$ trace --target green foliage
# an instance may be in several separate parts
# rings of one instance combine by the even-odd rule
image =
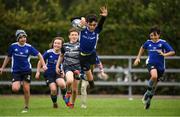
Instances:
[[[147,39],[149,28],[154,25],[159,25],[162,31],[162,37],[166,40],[173,46],[176,51],[180,51],[180,46],[178,46],[180,43],[180,31],[178,30],[180,25],[180,14],[178,13],[180,9],[179,5],[180,1],[178,0],[85,0],[77,0],[75,1],[71,0],[65,1],[67,0],[35,0],[37,1],[31,0],[26,1],[22,0],[0,0],[0,19],[1,23],[0,28],[0,36],[1,40],[0,47],[0,53],[4,55],[8,47],[2,44],[5,43],[9,44],[15,41],[14,36],[16,29],[23,29],[27,31],[29,42],[36,47],[42,52],[48,48],[48,45],[52,38],[59,34],[64,37],[67,42],[67,36],[68,30],[71,26],[70,22],[70,18],[76,16],[85,16],[90,13],[95,13],[99,16],[99,7],[105,5],[107,6],[109,11],[109,15],[105,23],[103,32],[101,33],[99,42],[97,48],[99,54],[114,55],[135,55],[141,45]]]

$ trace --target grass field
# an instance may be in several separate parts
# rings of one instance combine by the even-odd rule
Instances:
[[[74,109],[70,109],[66,107],[62,99],[58,98],[59,108],[57,109],[53,109],[52,106],[50,98],[47,95],[43,96],[31,96],[30,105],[30,109],[28,113],[23,113],[22,115],[21,111],[23,107],[23,96],[18,96],[14,95],[10,96],[2,96],[1,94],[0,99],[0,116],[53,116],[180,116],[180,98],[157,98],[155,97],[152,102],[151,109],[149,110],[144,110],[142,102],[140,97],[135,98],[134,100],[130,101],[125,97],[113,96],[113,98],[110,97],[112,96],[106,97],[90,96],[88,99],[88,108],[86,109],[81,109],[80,106],[80,99],[78,99]]]

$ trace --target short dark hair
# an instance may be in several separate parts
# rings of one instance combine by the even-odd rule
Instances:
[[[97,18],[96,14],[90,14],[86,16],[86,21],[90,23],[94,22],[93,21],[97,22]]]
[[[158,26],[154,26],[150,29],[150,33],[148,34],[152,33],[156,33],[155,32],[159,35],[161,34],[160,28]]]
[[[64,38],[62,37],[55,37],[51,42],[49,45],[50,48],[53,48],[54,41],[57,40],[61,40],[62,42],[62,46],[64,42]]]

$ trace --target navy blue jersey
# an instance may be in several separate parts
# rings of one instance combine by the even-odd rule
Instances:
[[[97,28],[99,27],[97,27],[94,32],[90,32],[87,27],[85,30],[81,31],[79,36],[80,36],[79,40],[80,38],[80,51],[84,53],[93,53],[91,52],[95,51],[96,46],[99,36],[99,32],[101,31]]]
[[[27,44],[27,43],[22,46],[23,45],[19,45],[16,41],[16,43],[11,44],[8,50],[8,57],[12,57],[12,72],[24,72],[29,71],[31,70],[30,55],[35,56],[37,56],[39,52],[33,47],[29,44]]]
[[[80,31],[79,37],[80,43],[80,52],[87,53],[85,54],[93,53],[95,50],[97,43],[97,42],[99,38],[99,34],[101,31],[106,17],[101,17],[100,22],[99,20],[98,25],[93,32],[90,32],[88,28],[84,29],[85,30]]]
[[[51,72],[51,71],[55,72],[56,66],[57,61],[60,54],[60,51],[59,53],[55,53],[53,49],[50,49],[46,51],[43,55],[44,60],[46,61],[47,67],[48,67],[47,72]]]
[[[148,51],[148,57],[146,61],[146,64],[150,64],[148,63],[155,65],[156,65],[157,69],[161,71],[164,71],[165,67],[165,63],[164,56],[160,55],[157,51],[159,50],[165,53],[169,52],[170,51],[174,51],[173,48],[164,40],[160,39],[156,42],[151,41],[153,40],[148,40],[144,43],[142,47]]]

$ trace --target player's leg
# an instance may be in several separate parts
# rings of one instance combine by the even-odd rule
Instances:
[[[13,76],[12,83],[12,91],[15,93],[17,93],[19,90],[21,86],[21,83],[22,79],[20,74],[16,73],[12,73],[12,78]]]
[[[66,86],[66,84],[64,78],[57,78],[56,81],[57,86],[60,87],[61,91],[61,96],[62,94],[63,99],[67,105],[68,102],[69,104],[69,99],[66,99],[65,96],[67,91]]]
[[[94,80],[93,75],[90,68],[88,71],[85,71],[87,78],[88,81],[91,88],[94,88],[94,81],[93,78]]]
[[[19,91],[20,87],[21,86],[20,81],[16,81],[12,83],[12,91],[16,93]]]
[[[25,104],[24,107],[24,111],[23,109],[24,112],[28,110],[29,106],[30,92],[30,82],[24,81],[23,80],[23,84],[24,98]]]
[[[87,103],[86,105],[87,101],[87,86],[89,85],[88,81],[84,80],[82,80],[81,87],[81,108],[87,108]]]
[[[153,97],[154,93],[154,86],[156,85],[158,76],[157,69],[151,69],[150,72],[151,77],[149,81],[148,82],[147,90],[144,95],[143,100],[144,105],[145,103],[145,109],[149,109],[150,105],[151,98]]]
[[[57,99],[57,87],[55,82],[51,82],[50,84],[49,82],[50,93],[51,99],[53,103],[53,108],[58,108]]]
[[[93,88],[94,86],[94,81],[93,74],[90,68],[91,65],[95,64],[96,60],[96,53],[92,53],[91,55],[85,56],[84,56],[80,54],[80,63],[82,71],[84,71],[86,75],[87,79],[89,82],[90,87]]]
[[[58,86],[59,88],[60,86],[62,96],[65,96],[66,92],[66,84],[64,78],[58,78],[57,80],[56,78],[56,83]]]
[[[77,97],[78,93],[78,88],[79,80],[75,79],[74,79],[72,87],[72,96],[70,108],[74,108],[75,101]]]
[[[72,83],[73,83],[74,78],[73,74],[74,75],[72,71],[67,71],[65,75],[66,79],[67,92],[71,92]]]
[[[74,75],[72,71],[68,71],[65,73],[66,81],[67,92],[65,97],[69,100],[70,100],[71,95],[72,91],[71,93],[73,81],[74,79]],[[68,104],[67,105],[68,107]]]

